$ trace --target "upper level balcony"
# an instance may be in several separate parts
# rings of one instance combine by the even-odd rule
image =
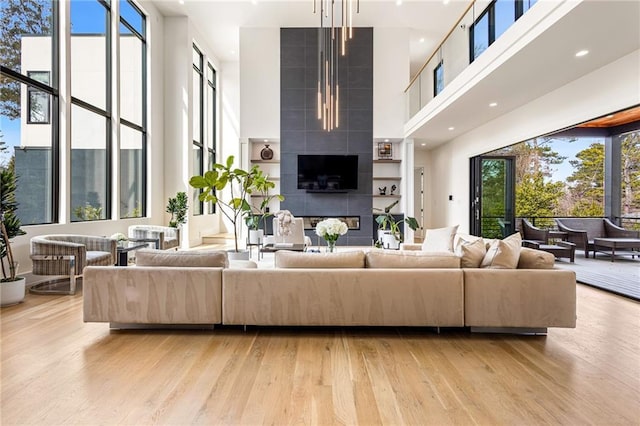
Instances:
[[[566,0],[561,1],[509,0],[481,1],[474,1],[413,79],[406,91],[406,104],[408,119],[405,125],[405,137],[419,139],[429,148],[437,146],[513,110],[640,49],[638,22],[639,6],[637,2],[614,1],[604,2]],[[579,56],[578,52],[589,49],[588,55]]]

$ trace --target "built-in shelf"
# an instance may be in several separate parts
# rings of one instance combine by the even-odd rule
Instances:
[[[390,164],[397,163],[395,164],[401,163],[402,160],[396,159],[387,159],[389,160],[383,159],[376,159],[378,160],[373,160],[373,163],[382,164],[382,163],[386,163]]]
[[[376,198],[401,198],[401,195],[382,195],[374,194],[373,197]]]
[[[281,163],[277,160],[268,160],[256,159],[252,159],[251,162],[254,163],[267,163],[278,164]]]
[[[383,177],[375,176],[374,175],[373,180],[379,180],[392,181],[396,181],[401,180],[401,177],[397,176],[389,177],[387,176]]]

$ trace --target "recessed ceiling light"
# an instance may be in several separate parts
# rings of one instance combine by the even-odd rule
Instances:
[[[268,139],[264,139],[265,144],[267,141],[268,143]]]
[[[251,2],[254,6],[255,5],[258,3],[258,0],[251,0]]]
[[[403,1],[401,0],[396,0],[396,5],[398,6],[402,5]]]
[[[494,107],[498,105],[497,102],[492,102],[488,105],[491,107]]]
[[[426,143],[421,143],[421,146],[426,146]]]
[[[425,42],[425,38],[423,37],[419,39],[420,44],[421,43],[424,43]]]
[[[579,51],[574,55],[577,57],[581,57],[586,55],[590,52],[588,50],[584,49]]]
[[[455,129],[454,127],[449,127],[448,130],[451,131]]]
[[[451,0],[443,0],[443,4],[445,5],[449,4],[449,1]]]
[[[385,139],[384,142],[389,142],[389,139]]]
[[[184,0],[178,0],[178,3],[182,5],[184,5]]]

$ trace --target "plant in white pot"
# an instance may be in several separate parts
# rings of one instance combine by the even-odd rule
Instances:
[[[166,207],[166,212],[171,214],[171,218],[169,222],[169,226],[173,228],[178,228],[182,225],[186,223],[187,218],[186,217],[188,209],[188,198],[186,192],[181,191],[176,193],[176,197],[170,198],[168,199],[168,203]]]
[[[190,178],[189,184],[193,187],[202,191],[198,199],[203,202],[211,202],[217,205],[219,210],[231,223],[233,227],[235,247],[231,256],[237,258],[248,257],[250,253],[246,250],[240,250],[238,240],[238,227],[242,218],[246,216],[252,209],[247,199],[255,189],[254,180],[259,168],[255,164],[250,171],[233,167],[234,155],[227,157],[226,164],[215,163],[212,169],[201,176],[197,175]],[[229,190],[228,195],[224,193],[225,188]],[[242,252],[247,255],[238,255]]]
[[[399,249],[400,243],[404,241],[404,236],[400,229],[400,224],[404,223],[415,232],[419,226],[418,221],[413,217],[408,216],[400,220],[396,220],[395,216],[391,213],[391,209],[400,201],[397,200],[383,209],[373,209],[382,212],[375,217],[375,219],[378,224],[378,240],[375,245],[382,248]]]
[[[0,280],[0,306],[6,306],[18,303],[24,299],[25,293],[25,277],[17,277],[17,271],[18,265],[14,260],[13,253],[11,249],[11,239],[19,235],[24,235],[25,233],[21,228],[21,224],[19,219],[15,214],[18,205],[15,199],[16,183],[16,178],[13,170],[10,166],[6,167],[2,166],[0,169],[0,265],[2,272],[2,277]]]
[[[245,222],[249,230],[249,244],[257,244],[263,238],[267,218],[273,215],[269,210],[269,204],[276,199],[281,202],[285,198],[280,194],[269,194],[269,192],[275,188],[275,183],[269,179],[269,176],[264,174],[262,170],[258,168],[254,174],[253,185],[257,196],[261,203],[257,206],[252,204],[251,210],[245,217]]]

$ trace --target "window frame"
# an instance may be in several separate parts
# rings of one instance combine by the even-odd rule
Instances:
[[[199,98],[198,111],[193,111],[193,114],[199,114],[199,124],[198,129],[192,129],[192,151],[190,155],[193,155],[193,151],[199,151],[199,170],[193,170],[193,174],[202,175],[204,172],[204,148],[205,144],[204,137],[204,56],[202,52],[195,43],[192,43],[192,55],[197,53],[199,61],[197,65],[194,61],[192,68],[199,76],[198,80],[199,84],[198,88],[193,87],[193,94],[197,89],[200,96]],[[204,214],[204,203],[198,200],[199,207],[193,209],[193,216],[200,216]],[[199,140],[196,140],[196,134],[199,134]],[[195,194],[199,194],[200,190],[195,190]]]

